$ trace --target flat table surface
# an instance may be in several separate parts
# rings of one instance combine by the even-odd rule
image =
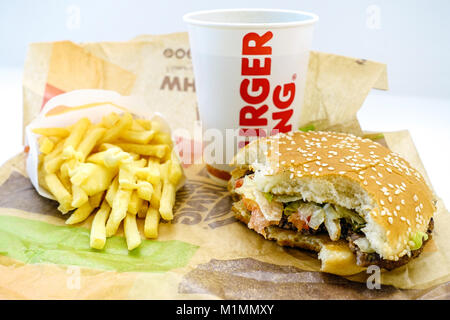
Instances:
[[[363,129],[371,131],[390,131],[409,130],[429,177],[438,196],[444,200],[446,206],[450,205],[450,188],[446,185],[450,176],[450,100],[435,99],[430,97],[396,96],[387,92],[372,90],[358,114],[358,118]],[[1,96],[0,117],[0,132],[1,142],[0,165],[23,150],[22,139],[22,68],[0,68],[0,92]]]

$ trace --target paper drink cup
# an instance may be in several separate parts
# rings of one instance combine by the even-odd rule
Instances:
[[[200,11],[186,14],[183,18],[188,25],[189,36],[200,116],[204,132],[204,157],[210,177],[224,181],[230,179],[228,164],[238,149],[257,138],[280,132],[287,132],[298,129],[299,117],[302,104],[310,49],[313,35],[313,27],[318,18],[315,14],[290,10],[258,9],[233,9],[223,10]]]

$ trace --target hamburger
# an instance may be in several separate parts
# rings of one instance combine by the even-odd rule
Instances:
[[[433,194],[421,174],[399,155],[371,140],[344,133],[310,131],[283,133],[253,141],[239,151],[235,156],[231,164],[234,168],[228,187],[234,200],[232,209],[239,220],[266,239],[276,241],[279,245],[310,250],[318,253],[322,271],[340,275],[352,275],[360,272],[372,264],[384,269],[391,270],[406,264],[421,253],[426,243],[430,240],[433,229],[433,215],[436,209]]]

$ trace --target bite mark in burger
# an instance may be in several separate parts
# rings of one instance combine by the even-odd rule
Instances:
[[[309,132],[282,133],[253,141],[238,152],[232,163],[235,167],[228,185],[234,199],[233,210],[237,218],[266,239],[274,240],[281,245],[317,251],[322,271],[342,275],[350,275],[360,272],[371,264],[389,270],[402,266],[421,253],[433,230],[433,215],[436,210],[432,193],[421,174],[402,158],[376,142],[344,133],[320,132]]]

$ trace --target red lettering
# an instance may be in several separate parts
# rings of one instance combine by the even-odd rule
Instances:
[[[261,36],[256,33],[249,33],[245,35],[243,39],[242,54],[245,55],[272,55],[272,48],[269,46],[264,46],[273,36],[272,32],[269,31]],[[251,42],[255,42],[253,46],[250,45]]]
[[[255,96],[249,95],[249,91],[248,89],[250,84],[250,80],[245,79],[241,82],[240,89],[240,94],[242,98],[246,103],[251,104],[257,104],[261,103],[266,99],[270,92],[270,84],[268,80],[263,78],[264,79],[252,79],[251,88],[252,92],[257,92],[261,91],[260,95]]]
[[[243,126],[266,126],[268,122],[266,118],[261,118],[261,117],[268,109],[268,105],[264,105],[259,108],[256,108],[252,106],[247,106],[241,109],[240,112],[240,125]],[[250,117],[246,116],[250,115]]]
[[[246,137],[244,141],[239,141],[238,143],[238,147],[241,148],[248,144],[249,143],[254,139],[250,139],[250,137],[260,137],[266,137],[266,132],[264,129],[242,128],[240,129],[239,130],[239,136],[241,136]]]
[[[273,96],[273,102],[277,108],[282,109],[288,108],[292,103],[295,97],[295,83],[288,83],[283,85],[283,96],[284,98],[288,96],[290,97],[285,101],[280,100],[281,87],[280,85],[275,88]]]
[[[253,65],[249,67],[249,63],[250,59],[246,58],[242,58],[242,62],[241,73],[243,75],[270,75],[271,69],[271,59],[269,58],[265,58],[264,61],[264,66],[261,66],[260,62],[262,61],[258,58],[252,59]]]
[[[293,113],[292,109],[288,110],[278,112],[274,112],[272,115],[272,119],[275,120],[281,120],[274,128],[274,130],[279,130],[276,132],[281,132],[285,133],[290,131],[292,130],[292,126],[291,124],[287,125],[287,124],[291,117]]]

